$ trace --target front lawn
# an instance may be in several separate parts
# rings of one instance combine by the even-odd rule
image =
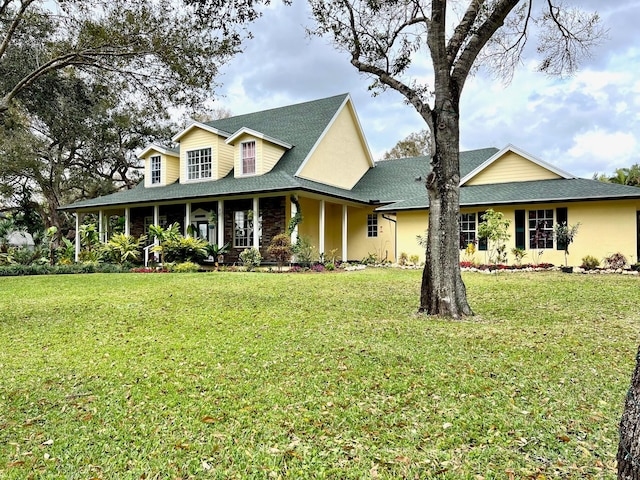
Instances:
[[[639,277],[570,275],[553,272],[535,273],[465,274],[469,297],[477,315],[469,321],[455,322],[415,316],[421,272],[385,269],[333,274],[200,273],[196,274],[102,274],[0,278],[0,477],[8,479],[339,478],[430,478],[473,479],[614,478],[619,421],[640,337]]]

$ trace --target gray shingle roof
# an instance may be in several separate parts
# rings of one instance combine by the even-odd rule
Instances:
[[[383,161],[368,171],[351,191],[295,177],[296,172],[348,96],[344,94],[319,100],[208,122],[209,126],[230,133],[246,127],[292,145],[270,172],[259,176],[234,178],[233,172],[220,180],[184,184],[176,183],[160,187],[145,188],[143,182],[134,189],[75,203],[61,208],[67,210],[148,203],[167,201],[302,190],[361,203],[381,203],[377,211],[386,212],[429,208],[424,179],[430,167],[427,156]],[[621,198],[640,198],[640,189],[582,179],[550,180],[467,186],[461,188],[461,206],[568,201]],[[498,152],[497,147],[460,152],[461,178],[471,172]]]
[[[561,179],[530,181],[480,185],[464,186],[460,189],[460,201],[461,207],[483,206],[507,204],[525,204],[622,199],[640,199],[640,188],[578,178]],[[394,211],[424,209],[428,208],[429,203],[425,189],[424,193],[405,198],[399,202],[381,207],[377,210],[389,212]]]

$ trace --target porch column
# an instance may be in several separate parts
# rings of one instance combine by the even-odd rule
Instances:
[[[325,201],[321,199],[320,203],[319,222],[319,249],[318,253],[324,257],[325,251]]]
[[[188,236],[190,223],[191,211],[191,202],[187,202],[185,205],[185,211],[184,226],[183,231],[184,229],[184,237]]]
[[[218,225],[217,232],[217,243],[220,248],[225,244],[224,239],[224,200],[219,200],[217,204],[217,221]]]
[[[159,226],[160,221],[159,218],[159,205],[154,205],[153,208],[153,224],[157,226]]]
[[[298,235],[298,227],[297,224],[291,234],[291,243],[295,245],[297,243]],[[297,213],[297,207],[296,205],[292,200],[291,205],[291,218],[295,217]]]
[[[348,260],[347,251],[348,240],[347,237],[348,226],[347,209],[348,209],[347,205],[343,205],[342,208],[342,261],[345,262]]]
[[[106,236],[104,230],[104,215],[103,210],[99,210],[98,221],[98,225],[99,241],[102,243],[106,243]]]
[[[124,214],[125,218],[125,235],[129,236],[130,234],[130,208],[126,206]]]
[[[80,248],[80,214],[77,210],[75,213],[75,262],[79,262]]]
[[[253,246],[258,249],[261,247],[259,242],[260,238],[259,232],[260,228],[259,213],[259,198],[254,196],[253,201],[253,221],[254,225],[253,232]]]

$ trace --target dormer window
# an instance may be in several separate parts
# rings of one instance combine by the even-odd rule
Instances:
[[[161,180],[161,157],[159,155],[150,157],[151,175],[151,184],[160,184]]]
[[[256,145],[255,141],[242,142],[242,175],[252,175],[256,173]]]
[[[212,175],[212,159],[211,148],[202,148],[204,149],[191,150],[186,152],[187,156],[187,176],[188,180],[210,179]]]

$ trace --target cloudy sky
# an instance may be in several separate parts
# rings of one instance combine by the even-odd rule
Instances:
[[[523,150],[576,175],[589,178],[596,172],[605,173],[640,162],[640,4],[640,0],[571,0],[576,4],[597,9],[608,32],[608,39],[594,51],[592,56],[574,77],[562,79],[550,78],[535,71],[535,58],[526,59],[508,86],[480,72],[466,83],[461,102],[461,150],[492,146],[501,148],[511,143]],[[371,79],[358,73],[350,64],[346,54],[335,50],[326,39],[308,38],[305,34],[305,26],[313,25],[305,1],[296,1],[287,7],[276,1],[251,28],[255,38],[246,43],[244,53],[237,56],[223,70],[218,105],[237,115],[350,92],[374,157],[378,159],[399,140],[427,126],[412,107],[405,104],[401,95],[391,90],[373,98],[368,88]]]

